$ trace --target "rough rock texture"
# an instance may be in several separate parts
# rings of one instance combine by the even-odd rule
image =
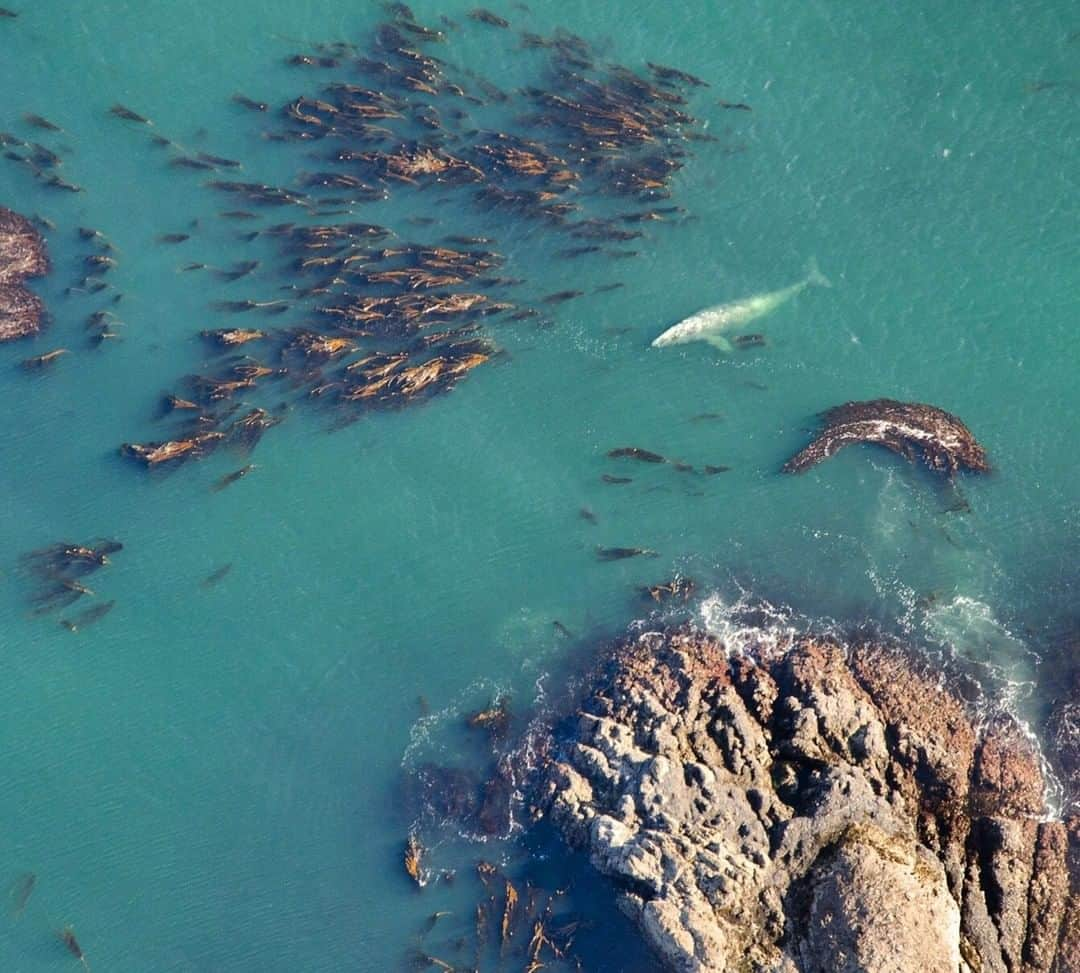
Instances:
[[[7,341],[36,333],[40,328],[44,310],[41,300],[24,286],[24,280],[28,277],[43,275],[48,272],[49,263],[45,244],[40,234],[29,220],[0,206],[0,341]]]
[[[1051,701],[1051,709],[1046,729],[1047,751],[1062,786],[1064,804],[1066,811],[1065,836],[1068,846],[1067,862],[1073,891],[1080,887],[1080,620],[1074,617],[1067,620],[1044,664],[1044,680],[1039,692]],[[1065,973],[1080,971],[1080,895],[1072,894],[1065,905],[1062,938],[1055,970]]]
[[[931,469],[952,475],[964,468],[985,473],[991,469],[985,452],[965,424],[954,415],[934,406],[918,403],[907,403],[889,399],[878,399],[864,402],[849,402],[828,410],[821,417],[825,426],[812,442],[784,465],[783,472],[799,473],[832,456],[843,447],[856,443],[873,443],[884,447],[911,461],[921,458]]]
[[[1039,690],[1040,697],[1049,701],[1049,714],[1045,735],[1048,741],[1048,753],[1062,782],[1066,807],[1073,812],[1080,811],[1080,618],[1070,618],[1065,624],[1063,633],[1054,638],[1047,648]]]
[[[1080,943],[1080,825],[1043,820],[1043,777],[1032,746],[1016,724],[1004,716],[977,730],[961,700],[942,686],[940,677],[898,651],[874,646],[847,649],[808,640],[761,660],[727,656],[722,645],[698,632],[647,633],[622,647],[578,711],[546,779],[544,805],[572,843],[587,848],[595,866],[614,881],[623,906],[670,969],[682,971],[821,971],[1023,973],[1079,971]]]

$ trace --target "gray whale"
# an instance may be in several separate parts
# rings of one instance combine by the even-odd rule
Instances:
[[[842,448],[853,443],[872,443],[880,445],[913,462],[921,458],[931,469],[951,476],[963,469],[988,473],[990,465],[984,450],[964,423],[957,417],[937,407],[918,403],[906,403],[884,398],[868,401],[850,402],[832,408],[821,415],[825,425],[816,438],[782,467],[784,473],[800,473],[833,455]]]

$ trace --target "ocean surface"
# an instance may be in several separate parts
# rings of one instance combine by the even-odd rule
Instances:
[[[575,949],[589,971],[653,970],[604,886],[548,836],[486,841],[428,830],[430,867],[459,876],[416,890],[401,867],[405,836],[416,819],[407,781],[426,762],[481,768],[492,758],[486,738],[464,728],[465,714],[508,694],[517,732],[606,641],[656,610],[637,589],[682,573],[698,583],[686,613],[721,629],[732,606],[766,599],[781,616],[877,627],[976,664],[990,687],[1036,722],[1046,693],[1045,649],[1075,606],[1080,512],[1080,234],[1080,9],[1066,1],[851,4],[803,0],[725,4],[532,0],[491,8],[513,23],[509,31],[470,21],[463,0],[417,0],[416,18],[437,27],[443,14],[460,24],[433,53],[510,89],[542,82],[517,33],[565,28],[591,41],[601,62],[661,62],[705,78],[688,108],[718,141],[694,142],[670,190],[685,213],[645,225],[633,258],[555,255],[571,242],[542,223],[457,202],[467,196],[395,185],[390,200],[354,207],[355,217],[431,242],[451,233],[491,236],[520,284],[512,299],[542,307],[549,324],[486,319],[483,330],[509,355],[474,371],[447,396],[330,431],[326,414],[297,404],[247,459],[224,451],[159,476],[118,455],[120,443],[164,438],[158,400],[211,360],[199,329],[303,323],[213,310],[214,301],[272,297],[280,285],[268,248],[260,272],[234,283],[178,268],[191,261],[222,267],[251,255],[235,234],[293,216],[266,209],[251,225],[218,217],[241,204],[203,186],[209,177],[294,185],[322,148],[268,142],[283,103],[349,71],[287,66],[286,58],[319,42],[368,41],[382,8],[337,0],[97,0],[9,0],[19,17],[0,19],[0,128],[55,150],[80,194],[47,188],[18,163],[0,159],[0,204],[48,219],[53,274],[35,283],[54,319],[39,338],[0,347],[0,645],[0,881],[37,876],[25,908],[0,916],[0,970],[33,973],[77,965],[55,933],[70,923],[96,972],[408,970],[414,948],[464,968],[472,961],[477,859],[489,859],[584,919]],[[988,450],[995,472],[947,487],[884,451],[853,447],[801,477],[778,473],[831,404],[882,396],[933,403],[961,416]],[[75,634],[57,623],[73,610],[35,617],[21,555],[51,543],[118,538],[125,548],[88,582],[115,610]],[[808,289],[755,327],[767,344],[726,355],[702,343],[655,350],[651,339],[698,308],[798,282],[813,256],[834,287]],[[101,229],[117,248],[109,292],[65,293],[85,275],[78,225]],[[151,131],[196,150],[244,161],[239,176],[172,168]],[[730,466],[717,476],[605,457],[618,446],[639,446],[695,466]],[[90,348],[83,322],[102,306],[122,317],[121,339]],[[51,370],[27,375],[17,363],[59,346],[71,349]],[[659,557],[600,562],[596,546],[649,547]],[[153,129],[108,114],[117,101],[154,120]],[[249,461],[258,469],[222,491],[213,484]],[[271,104],[264,116],[229,100],[236,91]],[[61,133],[28,127],[23,113],[46,115]],[[585,296],[542,306],[542,296],[571,288]],[[519,942],[500,968],[524,969]],[[158,243],[163,233],[190,233],[181,245]],[[202,580],[228,563],[232,569],[213,587]]]

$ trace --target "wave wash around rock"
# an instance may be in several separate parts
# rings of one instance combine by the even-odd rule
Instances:
[[[1042,972],[1080,968],[1080,828],[1047,818],[1039,756],[1015,720],[1002,714],[978,726],[965,703],[908,653],[871,644],[850,648],[808,639],[756,659],[727,653],[720,641],[693,631],[642,634],[619,648],[558,741],[547,773],[542,803],[571,843],[587,849],[596,868],[613,880],[623,905],[669,969],[681,971],[882,971]]]

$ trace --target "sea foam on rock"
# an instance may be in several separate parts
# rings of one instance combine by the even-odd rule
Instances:
[[[728,653],[721,641],[696,631],[643,633],[619,647],[556,742],[539,801],[573,845],[587,849],[596,868],[613,880],[623,906],[669,969],[681,971],[816,971],[1023,973],[1080,970],[1080,827],[1048,819],[1038,752],[1017,723],[1005,713],[981,725],[938,674],[906,652],[878,645],[847,646],[808,638],[751,657]]]
[[[49,269],[47,250],[42,236],[28,219],[0,205],[0,342],[11,340],[34,334],[39,330],[44,313],[44,306],[40,298],[23,285],[26,278],[46,274]]]

